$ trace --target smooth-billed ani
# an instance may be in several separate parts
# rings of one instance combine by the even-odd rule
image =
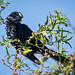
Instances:
[[[24,46],[26,44],[23,44],[27,41],[25,40],[28,40],[31,35],[32,37],[32,33],[33,31],[25,24],[21,24],[20,22],[23,17],[23,15],[19,12],[12,12],[6,19],[6,29],[8,38],[14,40],[15,39],[19,39]],[[41,53],[44,57],[46,52],[48,56],[49,54],[50,56],[51,57],[55,59],[55,60],[59,61],[59,57],[60,56],[62,64],[65,59],[65,57],[62,57],[60,53],[59,56],[56,54],[56,55],[51,54],[54,52],[56,53],[56,52],[52,50],[49,52],[44,50],[47,49],[48,51],[48,49],[45,45],[44,49],[41,49],[41,50],[37,47],[35,45],[35,39],[33,39],[30,41],[33,45],[34,44],[34,46],[32,45],[26,45],[31,47],[30,48],[34,51],[32,51],[24,55],[25,56],[27,57],[34,62],[36,61],[38,62],[35,62],[39,64],[39,60],[34,56],[34,53],[40,52],[38,53]],[[11,42],[11,44],[15,46],[16,50],[21,47],[19,46],[22,44],[15,42]],[[41,47],[42,47],[42,44],[40,40],[38,40],[37,44]],[[24,50],[22,49],[21,49],[22,51]]]

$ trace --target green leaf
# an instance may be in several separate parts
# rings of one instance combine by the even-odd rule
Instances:
[[[57,40],[57,36],[55,36],[56,42]]]
[[[4,1],[5,4],[8,4],[6,3],[8,2]]]
[[[48,30],[52,25],[50,23],[47,27]]]
[[[42,71],[41,70],[38,74],[38,75],[42,75]]]
[[[73,33],[67,30],[63,30],[63,32],[66,32]],[[61,29],[60,31],[62,31]]]
[[[61,37],[63,37],[63,30],[61,30]]]
[[[51,25],[53,26],[52,29],[52,31],[55,27],[55,25]]]
[[[25,48],[28,44],[28,43],[27,41],[25,44]]]
[[[64,17],[60,16],[60,20],[63,20],[63,18]]]
[[[13,41],[12,40],[12,39],[7,39],[6,45],[7,44]]]
[[[48,23],[48,16],[47,16],[45,24],[46,26]]]
[[[23,54],[26,54],[32,51],[32,49],[25,49],[23,52]]]
[[[72,49],[72,47],[69,42],[65,41],[66,45],[67,43]]]
[[[4,46],[5,44],[6,43],[2,43],[0,40],[0,46]]]
[[[2,38],[3,42],[7,42],[6,41],[4,37],[3,35]]]
[[[55,65],[53,64],[51,66],[53,70],[55,67]]]
[[[4,58],[9,56],[7,55],[5,55]]]
[[[9,3],[5,1],[4,0],[4,4],[6,4],[6,8],[7,7]]]
[[[65,41],[67,41],[71,40],[73,36],[71,37],[70,38]]]
[[[45,36],[43,39],[43,48],[44,48],[46,41]]]
[[[6,46],[6,51],[7,55],[4,56],[4,58],[10,56],[9,52],[7,47]]]
[[[58,12],[59,11],[55,10],[55,13],[58,14]]]
[[[44,57],[41,59],[41,62],[47,61],[48,58]]]
[[[41,34],[42,32],[43,36],[49,36],[47,31],[42,31]]]
[[[21,70],[21,64],[17,64],[16,68],[19,70]]]
[[[18,63],[19,62],[22,62],[20,58],[17,58]]]
[[[50,36],[49,38],[45,37],[47,43],[48,41],[49,43],[49,40]]]
[[[68,25],[66,22],[65,24],[66,28]]]
[[[60,48],[59,42],[58,43],[58,52]]]
[[[67,31],[67,36],[66,34],[65,38],[66,40],[69,34],[69,31]]]
[[[10,55],[7,47],[6,48],[6,52],[8,56]]]
[[[40,29],[40,22],[38,25]]]

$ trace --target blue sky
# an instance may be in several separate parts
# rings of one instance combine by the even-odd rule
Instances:
[[[45,21],[47,16],[49,15],[49,10],[52,14],[55,10],[62,10],[64,14],[68,17],[70,21],[72,26],[75,27],[75,20],[74,22],[75,18],[75,0],[5,0],[9,2],[10,2],[10,3],[6,9],[2,12],[2,17],[5,19],[10,13],[14,11],[18,11],[22,13],[24,16],[23,20],[22,18],[22,23],[24,23],[28,25],[35,33],[38,28],[38,24],[41,23],[39,24],[44,24]],[[11,70],[5,66],[1,64],[0,65],[0,74],[3,75],[8,75],[8,71],[9,73],[9,75],[11,75]],[[6,25],[0,25],[0,41],[2,40],[1,37],[1,36],[5,35],[6,37],[5,26]],[[69,47],[69,52],[75,52],[74,50],[75,44],[74,46],[75,41],[74,38],[75,40],[75,35],[72,40],[69,42],[72,44],[73,48],[71,50]],[[0,47],[0,60],[5,54],[5,49],[4,47]],[[68,29],[73,32],[71,28],[69,27]]]

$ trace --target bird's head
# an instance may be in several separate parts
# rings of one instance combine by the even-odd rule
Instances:
[[[9,22],[13,23],[17,23],[20,22],[23,17],[23,15],[19,12],[12,12],[6,19],[6,23],[11,23]]]

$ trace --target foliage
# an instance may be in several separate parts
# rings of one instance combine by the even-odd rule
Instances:
[[[2,0],[0,0],[0,24],[3,24],[4,22],[4,20],[1,15],[2,12],[8,5],[10,3]]]
[[[71,34],[73,33],[68,30],[67,31],[68,24],[69,26],[68,20],[62,13],[62,11],[57,11],[56,9],[54,13],[56,14],[52,15],[49,11],[49,16],[47,16],[46,21],[43,25],[39,25],[41,24],[37,25],[39,26],[39,30],[37,32],[33,32],[31,38],[30,36],[28,41],[27,39],[25,46],[21,46],[21,47],[24,51],[23,52],[25,54],[33,50],[28,48],[30,47],[26,47],[27,44],[31,44],[30,41],[30,40],[34,38],[36,39],[35,43],[37,44],[35,44],[39,49],[39,45],[37,43],[38,40],[41,40],[43,44],[42,48],[44,48],[45,45],[48,45],[49,49],[56,43],[58,45],[57,48],[56,52],[59,53],[61,53],[61,55],[67,57],[65,58],[69,58],[69,62],[66,63],[62,65],[60,61],[58,64],[58,68],[56,70],[52,70],[55,68],[55,65],[50,66],[53,68],[51,68],[49,73],[48,71],[44,72],[42,71],[41,67],[35,70],[31,70],[31,72],[26,72],[30,70],[30,68],[29,66],[26,70],[25,68],[27,67],[27,64],[24,65],[24,61],[23,63],[24,59],[23,56],[19,56],[19,55],[22,51],[19,48],[19,53],[16,52],[16,50],[14,54],[9,52],[12,52],[10,51],[9,50],[10,47],[11,49],[12,45],[10,45],[10,42],[17,41],[21,43],[20,40],[14,39],[16,40],[11,40],[10,38],[10,41],[7,37],[5,40],[4,36],[2,37],[3,41],[0,41],[0,46],[5,46],[6,48],[6,54],[0,63],[4,64],[5,65],[11,69],[13,70],[13,71],[12,75],[17,75],[17,70],[22,71],[29,74],[36,75],[42,75],[40,74],[47,75],[57,75],[61,73],[63,73],[67,75],[71,72],[74,73],[75,70],[74,67],[75,58],[74,57],[75,53],[66,55],[65,54],[66,51],[63,45],[67,45],[66,44],[70,46],[72,48],[71,44],[69,42],[70,39],[71,41],[72,37],[73,36],[69,37],[70,33]],[[9,3],[5,1],[1,0],[3,1],[0,1],[0,9],[1,7],[0,14],[0,24],[3,24],[4,22],[3,18],[1,17],[1,13],[5,8],[6,7],[7,7]],[[50,57],[46,58],[45,56],[42,60],[41,58],[41,65],[43,69],[44,65],[43,63],[46,61],[47,61],[48,58],[50,58]],[[13,59],[13,62],[10,62],[11,57],[15,57]],[[5,4],[6,6],[4,7],[1,5]],[[7,59],[7,63],[5,60],[3,59]],[[59,55],[58,55],[60,60],[61,60]]]

